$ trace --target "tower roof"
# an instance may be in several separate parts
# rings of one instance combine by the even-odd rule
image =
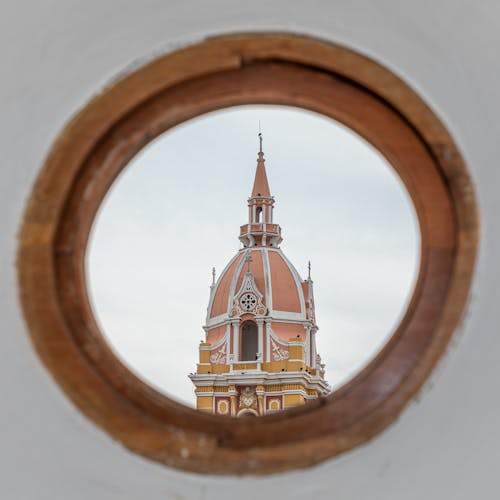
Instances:
[[[240,233],[239,238],[245,247],[266,246],[277,248],[282,240],[280,226],[273,221],[273,214],[275,201],[270,192],[265,165],[264,154],[262,148],[262,135],[259,131],[259,139],[260,145],[254,182],[251,196],[247,199],[249,210],[249,216],[248,223],[240,227]]]
[[[278,312],[282,321],[292,320],[307,321],[307,302],[308,298],[303,285],[304,282],[295,268],[280,249],[263,247],[242,248],[222,272],[213,290],[212,299],[209,306],[207,321],[222,315],[232,316],[232,311],[241,291],[246,275],[251,274],[257,288],[262,295],[262,302],[264,306],[274,313]]]
[[[265,167],[265,163],[264,154],[262,150],[262,135],[263,134],[259,133],[260,146],[260,150],[258,156],[255,178],[251,197],[258,197],[256,196],[267,197],[271,197],[267,176]]]

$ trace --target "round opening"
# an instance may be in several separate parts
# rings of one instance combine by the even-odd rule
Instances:
[[[267,175],[276,203],[274,217],[283,230],[282,249],[305,280],[311,260],[317,321],[320,328],[316,336],[317,349],[325,366],[325,379],[334,391],[368,364],[392,335],[408,307],[418,273],[420,240],[416,215],[409,194],[388,161],[364,139],[336,121],[313,112],[293,107],[246,105],[208,113],[167,131],[136,154],[112,185],[97,213],[87,251],[87,275],[90,299],[102,332],[118,357],[143,380],[188,406],[196,406],[195,387],[187,375],[197,369],[199,339],[207,340],[204,330],[213,266],[216,280],[242,244],[238,240],[239,228],[247,219],[247,200],[251,190],[259,145],[256,133],[259,121],[263,126]],[[254,361],[257,353],[257,325],[252,320],[242,325],[242,361]],[[250,310],[257,299],[250,294],[244,305]],[[262,221],[262,207],[256,209],[257,222]]]
[[[386,69],[350,50],[303,37],[263,34],[222,37],[161,57],[104,90],[69,123],[52,149],[30,197],[20,233],[18,264],[22,306],[35,348],[49,370],[74,404],[98,425],[131,450],[159,462],[192,471],[225,474],[269,473],[310,465],[364,443],[391,423],[420,389],[447,346],[462,315],[468,294],[475,261],[478,225],[473,190],[466,167],[450,135],[425,103],[403,82]],[[312,111],[335,120],[359,134],[389,161],[412,198],[420,229],[420,265],[414,291],[404,315],[389,341],[362,370],[336,391],[281,413],[280,399],[267,401],[274,412],[259,418],[230,418],[228,399],[217,402],[222,417],[203,413],[172,400],[139,378],[118,358],[102,335],[90,305],[85,276],[85,253],[94,218],[113,181],[136,154],[155,137],[194,117],[233,106],[261,104],[291,106]],[[303,342],[290,340],[289,360],[299,366]],[[245,392],[248,409],[261,406],[260,390]],[[253,229],[240,235],[250,245]],[[255,196],[255,205],[265,204],[262,196]],[[258,248],[251,244],[249,259]],[[275,229],[272,244],[281,236]],[[238,334],[239,323],[234,320],[233,329]],[[275,245],[269,252],[279,252]]]

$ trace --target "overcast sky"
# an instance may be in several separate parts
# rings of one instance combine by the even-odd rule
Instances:
[[[275,221],[281,225],[284,239],[281,248],[304,278],[311,259],[318,325],[318,351],[326,364],[326,378],[333,387],[344,383],[372,359],[396,327],[414,286],[419,256],[419,234],[413,208],[405,190],[387,162],[368,143],[335,121],[303,110],[279,106],[241,106],[204,115],[167,132],[147,146],[130,163],[110,190],[96,219],[87,254],[87,275],[91,299],[101,329],[117,354],[139,376],[167,394],[190,405],[194,405],[193,387],[187,375],[197,369],[198,345],[202,338],[213,265],[219,273],[239,248],[238,227],[247,222],[247,200],[252,188],[258,148],[258,122],[262,123],[267,172],[272,194],[276,198]]]

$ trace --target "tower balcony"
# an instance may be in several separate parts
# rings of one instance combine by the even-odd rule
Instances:
[[[256,224],[247,224],[240,226],[240,237],[248,233],[255,234],[261,234],[266,233],[272,235],[281,235],[281,229],[278,224],[262,223]]]
[[[246,224],[240,227],[240,234],[239,238],[245,247],[262,246],[267,246],[278,247],[282,240],[281,233],[281,228],[278,224],[264,223],[260,223],[256,224]]]

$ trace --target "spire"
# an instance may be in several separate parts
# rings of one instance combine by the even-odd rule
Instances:
[[[258,246],[266,246],[278,248],[282,240],[280,226],[274,222],[273,218],[275,199],[271,196],[266,173],[264,155],[262,145],[262,135],[259,122],[259,148],[257,164],[254,183],[251,196],[247,199],[248,205],[248,223],[240,227],[240,240],[246,248]]]
[[[258,135],[259,139],[260,147],[258,155],[257,165],[254,183],[251,197],[271,197],[265,166],[264,161],[265,163],[264,154],[262,148],[262,134],[260,130]],[[260,123],[259,125],[259,131],[260,129]]]

